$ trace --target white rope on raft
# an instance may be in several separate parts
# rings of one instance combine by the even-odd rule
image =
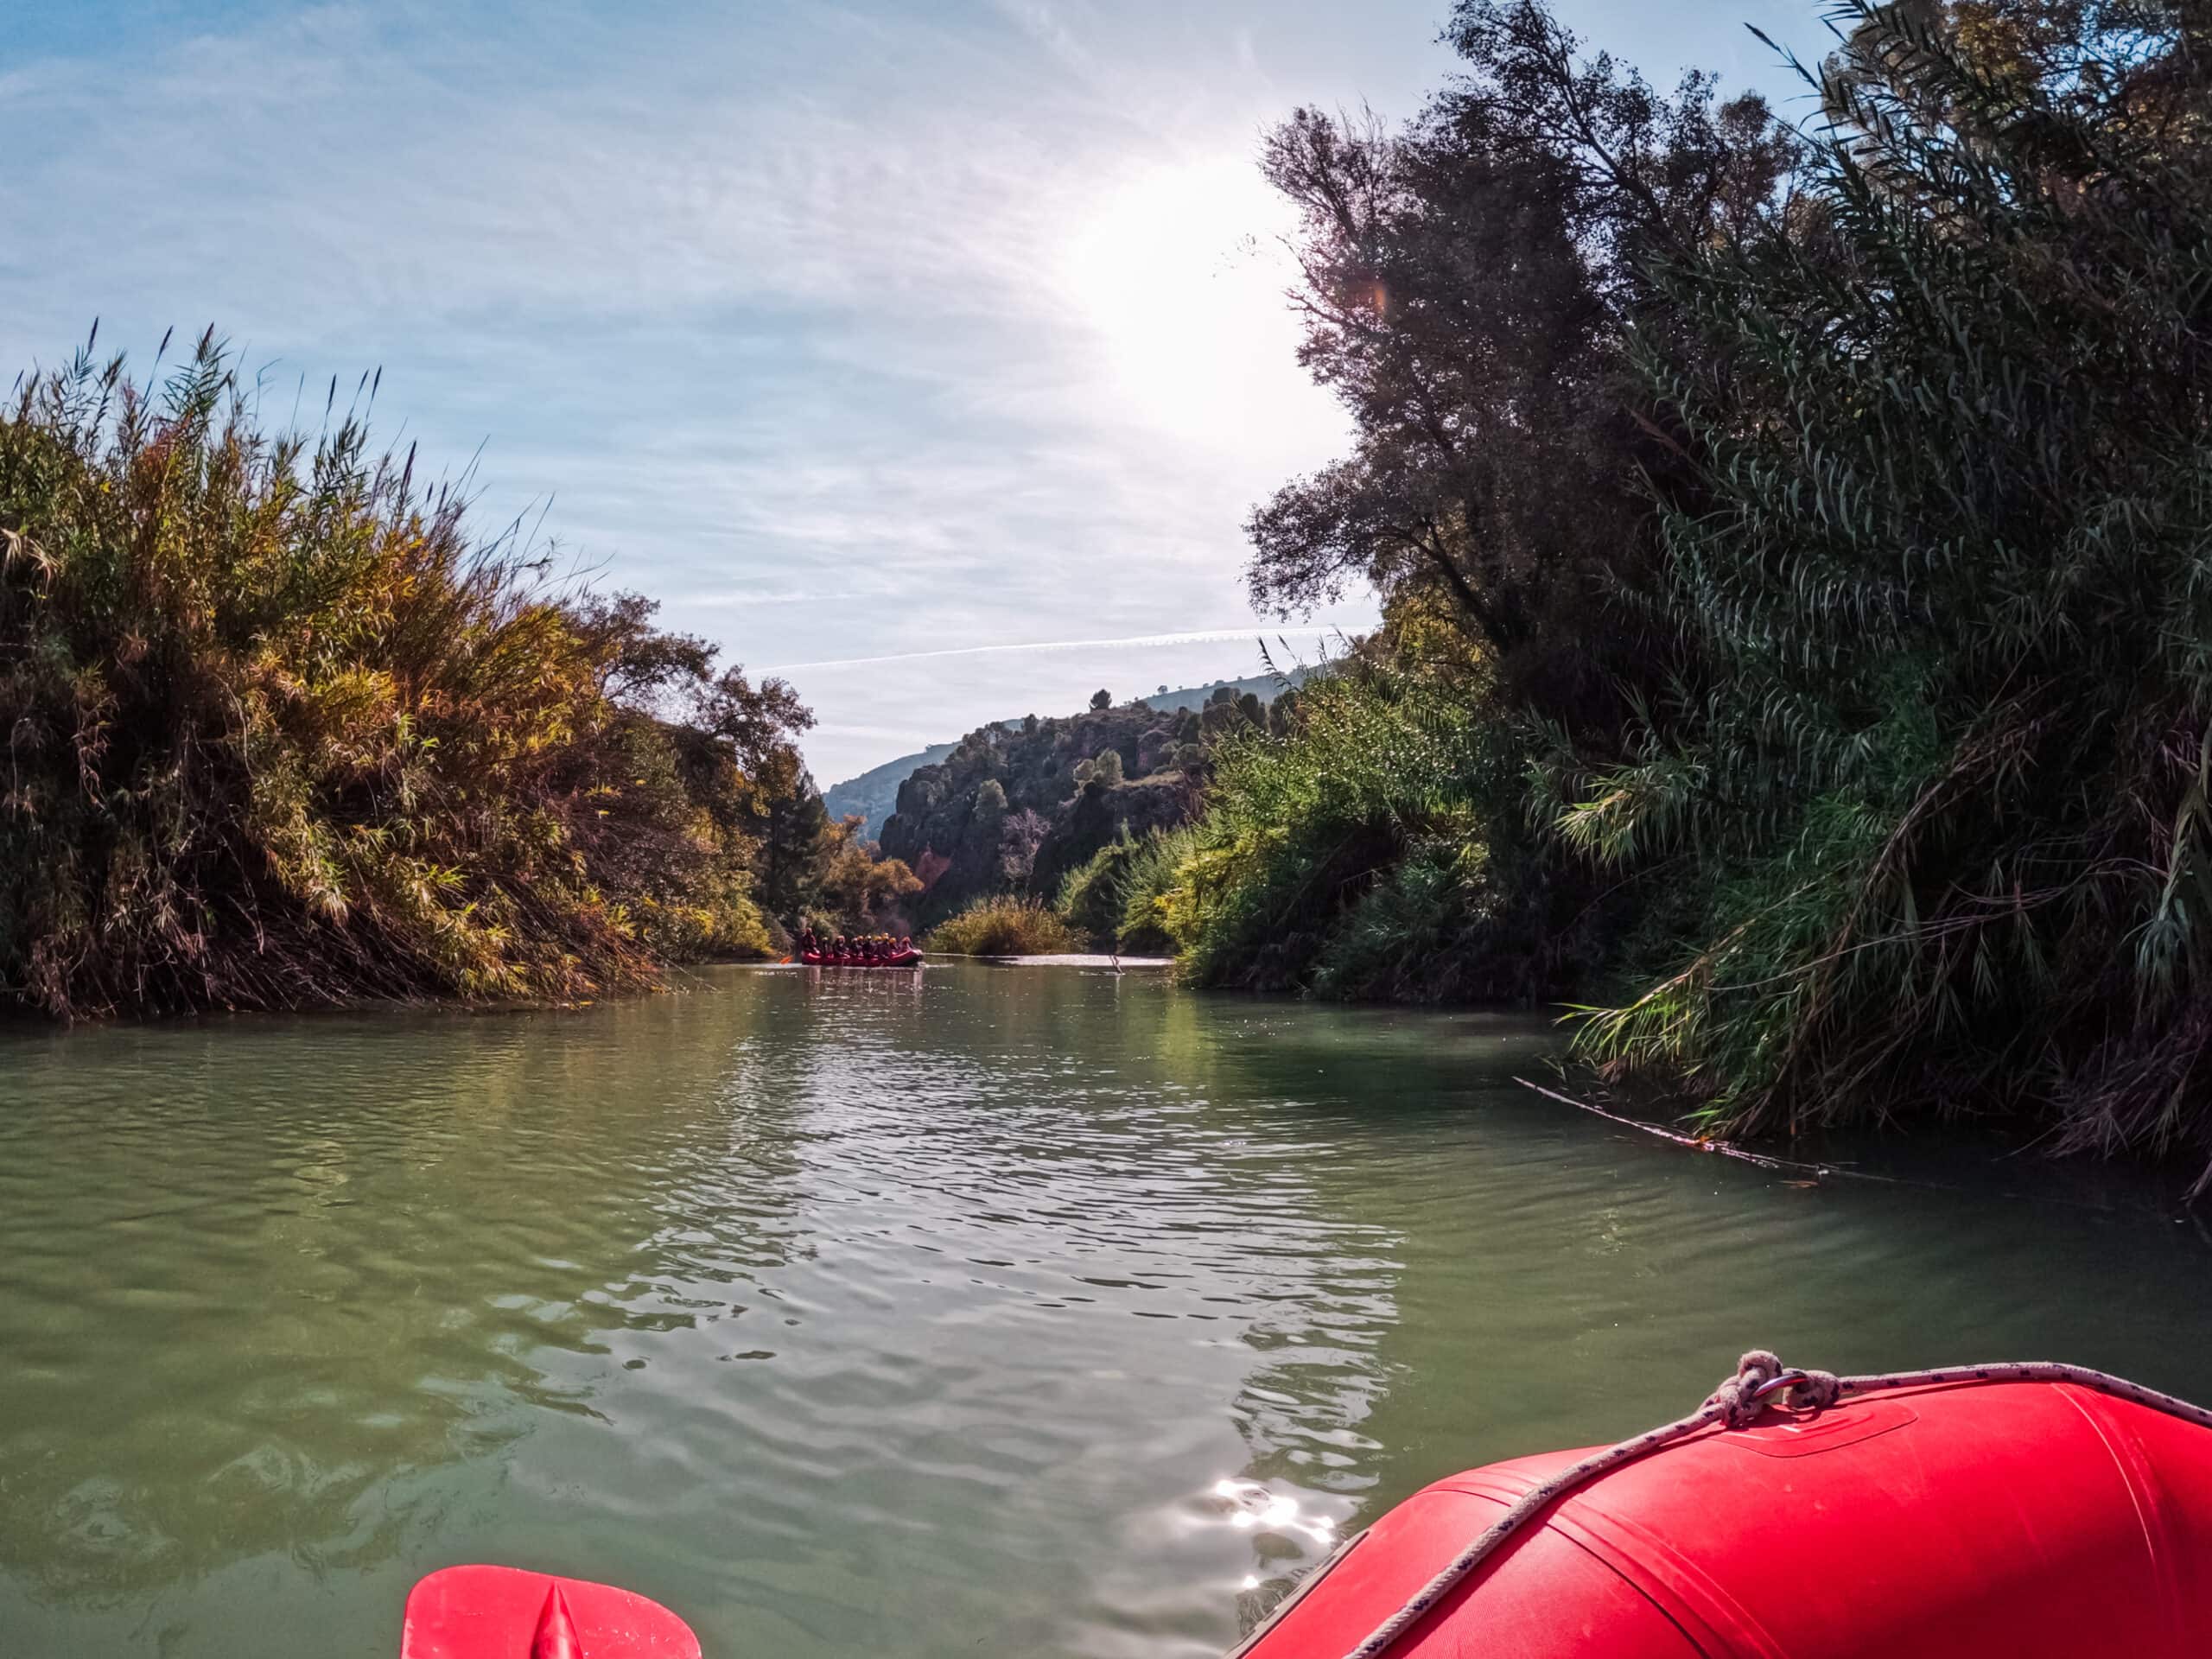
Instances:
[[[1554,1500],[1618,1467],[1713,1425],[1741,1429],[1755,1421],[1771,1396],[1781,1393],[1791,1407],[1819,1410],[1847,1397],[1923,1386],[1990,1382],[2072,1382],[2212,1429],[2212,1411],[2116,1376],[2080,1366],[2052,1362],[2007,1362],[1923,1370],[1840,1376],[1823,1371],[1786,1369],[1771,1351],[1754,1351],[1743,1355],[1734,1376],[1724,1381],[1696,1411],[1681,1419],[1600,1451],[1564,1469],[1521,1498],[1432,1578],[1421,1589],[1347,1654],[1344,1659],[1376,1659]]]

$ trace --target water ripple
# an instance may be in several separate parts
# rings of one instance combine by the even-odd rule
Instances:
[[[1425,1479],[1494,1456],[1609,1437],[1679,1412],[1749,1340],[1841,1363],[2049,1349],[2211,1393],[2212,1339],[2173,1309],[2195,1306],[2201,1256],[2144,1222],[1888,1192],[1807,1193],[1573,1121],[1510,1085],[1553,1041],[1541,1020],[1357,1012],[1191,996],[1152,976],[958,968],[898,977],[727,971],[696,994],[557,1015],[338,1017],[0,1037],[0,1651],[289,1656],[308,1628],[322,1654],[388,1659],[410,1579],[461,1559],[508,1560],[627,1583],[682,1610],[716,1656],[1030,1651],[1126,1659],[1216,1652],[1341,1534]]]

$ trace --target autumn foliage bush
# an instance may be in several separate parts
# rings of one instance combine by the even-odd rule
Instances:
[[[789,737],[810,720],[787,687],[714,671],[711,647],[652,628],[651,603],[560,585],[512,538],[474,539],[461,493],[419,481],[412,456],[374,454],[361,418],[327,414],[319,437],[259,431],[228,358],[212,334],[156,389],[83,352],[62,371],[26,378],[0,426],[0,1000],[54,1016],[311,1005],[359,996],[576,998],[655,983],[671,960],[771,950],[753,867],[772,810],[807,785]]]

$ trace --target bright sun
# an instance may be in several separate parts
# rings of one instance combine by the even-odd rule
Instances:
[[[1186,438],[1332,449],[1343,427],[1331,398],[1311,385],[1294,361],[1299,333],[1282,297],[1295,272],[1281,241],[1295,222],[1289,206],[1268,187],[1249,158],[1230,157],[1152,168],[1112,188],[1067,244],[1065,277],[1081,317],[1096,336],[1118,393],[1146,423]]]

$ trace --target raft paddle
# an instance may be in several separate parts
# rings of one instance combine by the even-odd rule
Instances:
[[[679,1617],[651,1599],[619,1587],[499,1566],[462,1565],[437,1571],[419,1580],[407,1597],[398,1659],[702,1659],[698,1639]]]

